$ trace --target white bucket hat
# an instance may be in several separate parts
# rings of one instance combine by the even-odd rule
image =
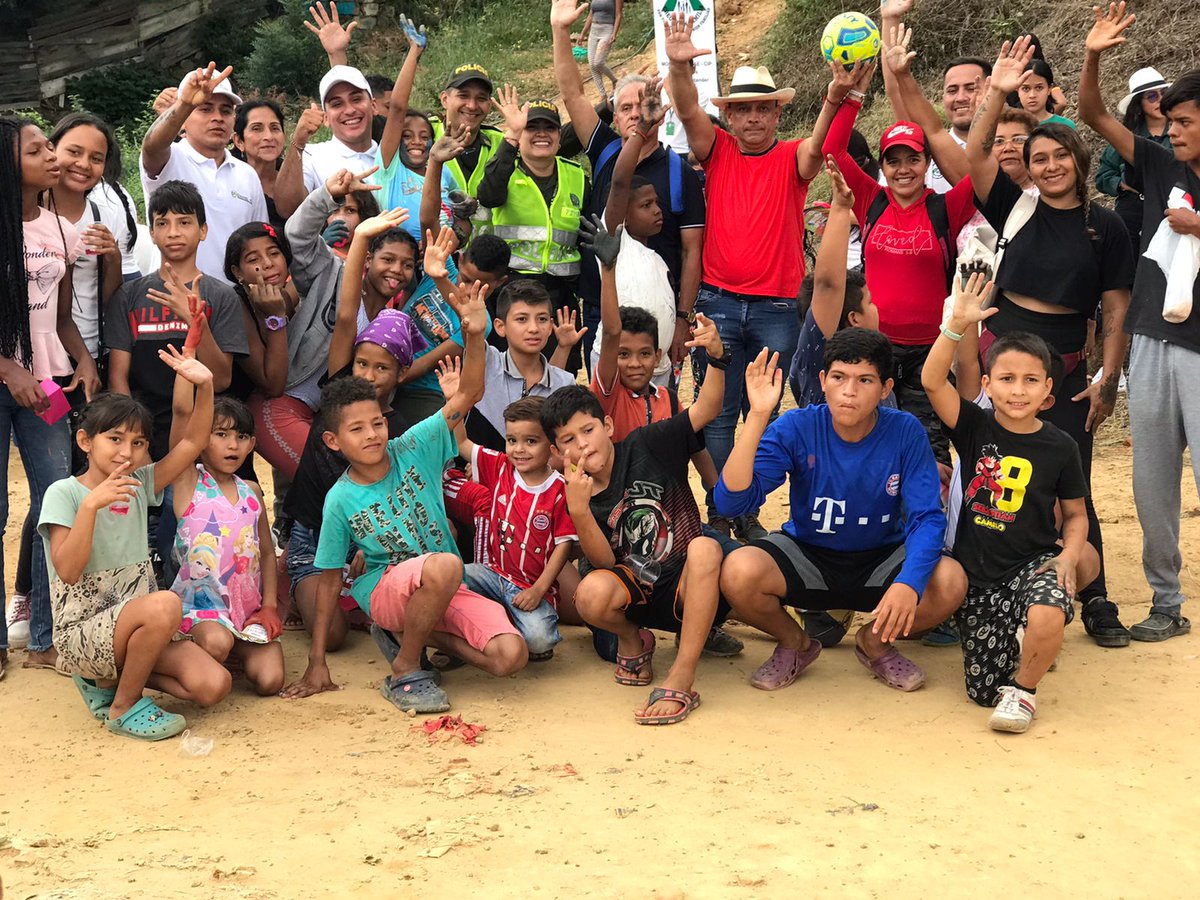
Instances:
[[[777,89],[772,76],[766,67],[742,66],[735,71],[728,95],[711,98],[713,103],[719,107],[729,103],[762,100],[777,100],[786,105],[794,98],[795,88]]]
[[[1124,116],[1134,98],[1141,94],[1155,89],[1164,90],[1170,87],[1171,83],[1166,81],[1164,77],[1154,67],[1145,67],[1136,71],[1129,79],[1129,93],[1118,103],[1117,108],[1120,115]]]

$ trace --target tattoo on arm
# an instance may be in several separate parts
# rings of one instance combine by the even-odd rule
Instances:
[[[451,422],[456,422],[462,418],[462,414],[457,411],[453,411],[449,413],[448,418]]]
[[[1106,405],[1115,405],[1118,390],[1119,380],[1119,373],[1106,376],[1101,384],[1100,391],[1100,399]]]
[[[978,107],[974,117],[972,127],[974,127],[984,119],[989,113],[989,105],[990,95],[985,95]],[[985,133],[984,133],[982,142],[985,149],[990,152],[995,139],[995,135],[998,125],[998,120],[993,120]]]

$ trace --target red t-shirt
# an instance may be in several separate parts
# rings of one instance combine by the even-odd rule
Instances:
[[[929,345],[935,342],[940,330],[944,301],[947,295],[945,259],[926,208],[926,201],[934,192],[926,188],[923,199],[903,210],[892,199],[891,190],[880,185],[858,167],[846,151],[846,144],[858,108],[847,101],[836,115],[825,144],[825,150],[833,154],[855,198],[854,213],[858,222],[865,226],[868,211],[877,195],[885,190],[890,201],[868,236],[863,248],[863,264],[871,298],[879,310],[881,332],[898,345]],[[965,178],[944,195],[950,227],[949,250],[954,254],[958,233],[975,214],[973,189],[969,178]]]
[[[673,400],[669,389],[650,384],[645,393],[637,394],[621,385],[618,374],[614,376],[612,385],[607,389],[600,383],[598,367],[594,372],[590,388],[599,401],[603,410],[613,421],[613,443],[623,441],[632,431],[647,424],[669,418],[678,411],[678,400]]]
[[[523,589],[531,587],[543,573],[548,559],[558,544],[578,539],[577,531],[568,513],[565,494],[565,480],[555,471],[540,485],[528,486],[504,454],[476,445],[472,460],[472,479],[492,489],[488,563],[493,570]],[[553,604],[557,602],[556,588],[552,585],[545,598]]]
[[[721,128],[715,128],[716,138],[708,159],[704,161],[708,209],[703,248],[703,281],[727,290],[756,296],[796,298],[805,274],[803,250],[804,212],[808,183],[798,174],[796,156],[801,141],[781,141],[760,155],[745,154],[739,149],[736,139]]]

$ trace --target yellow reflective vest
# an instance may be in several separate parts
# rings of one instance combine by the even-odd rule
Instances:
[[[478,131],[482,141],[476,166],[469,179],[465,175],[458,159],[453,159],[444,166],[452,175],[459,189],[474,197],[484,174],[486,165],[504,140],[503,133],[489,126],[484,126]],[[434,140],[438,140],[445,134],[445,127],[441,119],[433,118]]]
[[[482,230],[500,237],[509,245],[511,253],[510,267],[519,272],[560,276],[577,276],[581,270],[578,238],[586,180],[584,170],[577,163],[558,157],[556,161],[558,181],[555,196],[548,207],[536,181],[518,166],[509,179],[507,201],[503,206],[491,209],[491,224]]]

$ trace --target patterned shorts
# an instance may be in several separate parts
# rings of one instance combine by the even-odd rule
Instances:
[[[118,676],[114,644],[116,622],[125,605],[132,599],[154,593],[157,588],[151,563],[147,560],[117,568],[84,573],[76,584],[70,586],[56,578],[50,583],[54,609],[54,645],[59,654],[59,667],[62,671],[93,678],[113,679]]]
[[[971,587],[956,616],[962,643],[966,692],[973,701],[982,706],[995,706],[999,699],[999,689],[1008,684],[1019,667],[1021,654],[1017,630],[1026,626],[1030,607],[1036,605],[1050,606],[1061,610],[1065,617],[1064,626],[1073,619],[1073,605],[1065,590],[1059,586],[1054,569],[1038,574],[1037,569],[1056,554],[1047,553],[1028,564],[1004,582],[986,587]]]

